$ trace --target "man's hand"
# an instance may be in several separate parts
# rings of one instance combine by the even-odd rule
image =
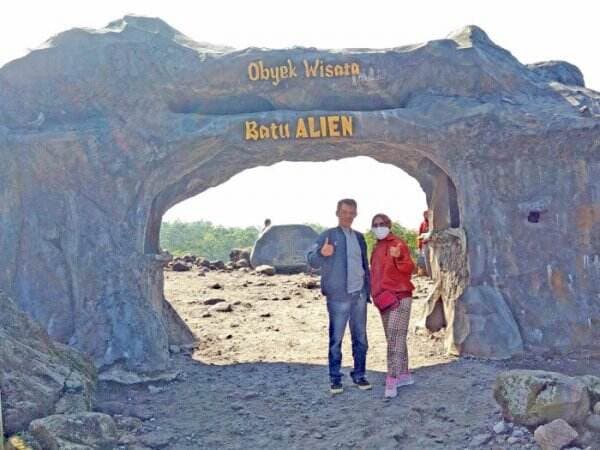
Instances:
[[[399,257],[401,254],[401,248],[399,244],[398,246],[390,247],[389,252],[390,256],[394,257],[395,258]]]
[[[329,244],[328,238],[326,238],[325,242],[322,247],[320,251],[320,254],[325,257],[328,257],[334,254],[334,248],[332,244]]]

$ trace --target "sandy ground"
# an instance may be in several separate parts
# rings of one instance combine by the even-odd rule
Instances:
[[[538,448],[527,436],[509,444],[506,435],[495,436],[490,428],[501,419],[499,408],[492,397],[492,386],[497,373],[509,367],[530,367],[560,370],[566,367],[563,359],[552,368],[554,360],[550,357],[507,362],[494,362],[446,356],[443,349],[443,331],[433,336],[415,329],[430,283],[417,277],[409,337],[410,365],[416,381],[415,385],[401,388],[397,399],[383,400],[383,386],[386,368],[386,344],[377,308],[369,306],[368,329],[370,347],[367,360],[368,378],[374,386],[373,391],[362,391],[347,385],[344,394],[333,397],[329,394],[327,363],[327,313],[324,299],[314,285],[318,277],[303,274],[266,276],[242,272],[208,272],[205,277],[193,272],[165,272],[165,295],[199,339],[199,347],[191,354],[179,353],[172,356],[173,365],[181,374],[175,382],[130,387],[102,384],[97,396],[97,409],[141,418],[140,428],[122,448],[214,449],[227,448],[243,449],[322,448],[345,449],[388,449]],[[578,373],[590,373],[599,366],[589,360],[577,360],[578,364],[567,365]],[[349,333],[344,342],[344,372],[349,373],[352,362]],[[226,300],[212,306],[216,299]],[[224,307],[230,311],[215,311]]]

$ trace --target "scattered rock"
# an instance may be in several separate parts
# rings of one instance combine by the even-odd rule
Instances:
[[[116,415],[112,418],[115,422],[117,429],[122,432],[136,433],[143,428],[143,422],[139,418],[128,416]]]
[[[270,276],[275,275],[276,272],[274,267],[269,265],[259,265],[259,266],[255,268],[256,273]]]
[[[218,283],[214,283],[209,286],[212,289],[223,289],[223,285],[217,282]]]
[[[543,450],[559,450],[573,441],[579,435],[564,419],[556,419],[549,423],[538,427],[534,433],[535,440],[542,449]]]
[[[239,269],[242,268],[248,268],[250,265],[249,261],[245,259],[243,259],[236,262],[235,261],[234,267]]]
[[[170,353],[177,354],[181,352],[181,347],[178,345],[170,345],[169,348]]]
[[[210,311],[221,312],[232,312],[233,310],[232,306],[230,303],[224,302],[222,303],[218,303],[210,308]]]
[[[320,283],[316,280],[310,279],[309,280],[305,280],[300,283],[300,286],[306,289],[317,289],[320,287]]]
[[[180,261],[176,261],[171,266],[173,271],[179,272],[183,272],[190,271],[192,268],[192,264]]]
[[[493,426],[493,431],[497,434],[502,434],[507,432],[508,431],[508,427],[507,427],[505,422],[504,421],[500,421]]]
[[[471,446],[475,447],[479,447],[484,445],[488,443],[493,437],[491,434],[480,434],[476,435],[471,439],[470,444]]]
[[[225,263],[221,260],[212,260],[214,261],[210,261],[209,266],[211,269],[216,270],[221,270],[226,268]]]
[[[260,314],[260,317],[265,318],[271,317],[271,313],[269,312],[264,313]]]
[[[175,436],[172,432],[160,430],[153,431],[138,436],[138,441],[142,444],[148,447],[155,449],[161,449],[167,447],[175,437]]]
[[[210,298],[203,301],[204,306],[205,305],[215,305],[219,303],[226,302],[226,300],[221,298]]]
[[[164,391],[164,389],[165,388],[152,385],[148,385],[148,387],[147,388],[150,393],[154,395],[160,393]]]

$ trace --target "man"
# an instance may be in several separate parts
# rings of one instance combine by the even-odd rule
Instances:
[[[423,214],[423,221],[420,225],[419,230],[419,235],[417,239],[420,254],[423,258],[425,263],[426,273],[427,277],[431,277],[431,267],[429,251],[429,245],[428,240],[431,234],[429,228],[429,212],[427,209]]]
[[[363,235],[350,227],[357,214],[357,205],[354,199],[341,199],[337,205],[338,227],[329,229],[322,233],[307,255],[308,263],[314,268],[321,268],[321,289],[327,300],[327,307],[329,318],[329,372],[332,394],[338,394],[343,392],[341,368],[342,356],[341,347],[346,326],[349,322],[352,341],[352,350],[354,361],[354,369],[351,373],[352,381],[362,390],[371,389],[371,384],[365,379],[366,367],[366,357],[368,346],[366,330],[367,308],[370,292],[370,285],[366,243]]]

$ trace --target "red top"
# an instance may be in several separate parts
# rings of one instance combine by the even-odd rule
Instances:
[[[429,231],[429,224],[428,220],[424,220],[420,225],[419,230],[419,235],[426,233]],[[419,250],[421,250],[424,243],[428,242],[427,241],[420,238],[418,238],[418,246]]]
[[[414,269],[415,265],[410,255],[410,251],[406,243],[398,237],[390,233],[385,239],[378,240],[371,256],[371,292],[373,299],[384,290],[388,290],[408,296],[412,296],[414,286],[411,281],[411,276]],[[400,247],[400,256],[396,257],[392,257],[389,252],[391,247]]]

